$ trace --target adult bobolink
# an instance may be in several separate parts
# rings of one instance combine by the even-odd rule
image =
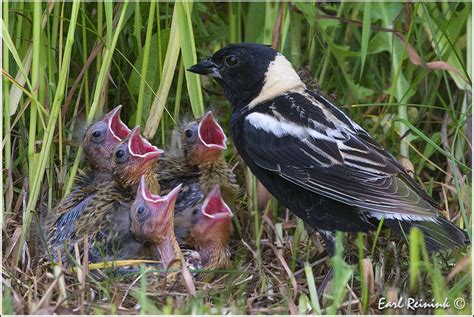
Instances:
[[[285,206],[319,231],[326,240],[329,251],[333,250],[334,230],[353,232],[373,230],[383,217],[386,226],[400,233],[407,232],[413,227],[418,227],[423,231],[429,250],[446,249],[464,245],[468,242],[465,232],[437,214],[440,208],[411,177],[394,157],[380,146],[371,136],[339,109],[321,95],[308,90],[287,59],[281,54],[268,46],[242,43],[228,46],[216,52],[210,57],[191,67],[188,71],[213,76],[223,88],[226,96],[232,105],[230,129],[237,150],[254,174],[273,195]]]

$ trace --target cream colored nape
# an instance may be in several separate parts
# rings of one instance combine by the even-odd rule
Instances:
[[[303,92],[306,87],[288,60],[282,55],[278,53],[274,60],[270,63],[267,71],[265,75],[265,82],[259,95],[248,104],[247,108],[252,108],[258,104],[265,101],[288,92],[294,92],[296,91]]]

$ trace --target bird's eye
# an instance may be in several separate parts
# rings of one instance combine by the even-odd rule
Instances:
[[[193,137],[193,131],[191,129],[187,129],[186,131],[185,129],[185,134],[186,138],[190,138]]]
[[[225,60],[226,65],[230,67],[235,67],[238,63],[238,58],[236,56],[232,55],[230,56],[228,56]]]
[[[147,218],[147,210],[144,205],[141,205],[136,208],[136,219],[141,223],[145,222]]]
[[[93,137],[95,138],[99,138],[101,136],[101,132],[100,131],[97,131],[93,132]]]
[[[123,150],[124,149],[119,149],[115,151],[115,161],[120,164],[120,163],[124,163],[127,159],[128,155],[127,156],[127,151]]]
[[[105,140],[107,132],[107,126],[101,123],[96,123],[92,128],[91,138],[91,141],[97,144],[101,143]]]

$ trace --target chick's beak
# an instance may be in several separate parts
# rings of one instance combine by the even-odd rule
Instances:
[[[158,158],[163,152],[163,151],[154,146],[147,140],[141,136],[140,131],[140,127],[136,127],[131,131],[128,144],[129,151],[132,156],[136,158],[140,159],[145,162]]]
[[[114,138],[118,141],[120,141],[124,139],[128,136],[131,131],[127,126],[120,118],[120,113],[122,106],[123,105],[120,105],[116,107],[111,111],[105,115],[104,120],[106,123],[110,133],[111,133]]]
[[[188,71],[198,74],[204,75],[208,75],[212,77],[219,78],[221,78],[218,67],[215,63],[208,58],[188,68]]]
[[[209,193],[204,202],[202,208],[202,212],[205,217],[215,220],[228,219],[232,219],[233,215],[232,211],[224,201],[221,194],[220,188],[217,184]]]
[[[226,150],[226,136],[222,128],[214,118],[210,110],[201,120],[199,124],[198,132],[199,138],[201,142],[206,148],[220,150]]]
[[[152,194],[147,187],[144,176],[142,176],[140,182],[139,188],[138,190],[141,194],[143,200],[147,202],[149,205],[153,206],[152,210],[156,211],[156,216],[166,218],[170,217],[174,212],[174,207],[176,200],[181,188],[181,183],[177,186],[170,192],[166,195],[163,196]]]

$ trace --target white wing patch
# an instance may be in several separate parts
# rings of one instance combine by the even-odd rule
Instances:
[[[297,124],[287,121],[281,121],[273,116],[266,114],[255,112],[246,116],[246,120],[255,128],[273,134],[277,137],[281,137],[289,135],[296,137],[300,139],[305,139],[309,137],[335,143],[337,143],[337,141],[313,129],[297,125]]]
[[[377,218],[375,219],[381,220],[382,218],[387,219],[394,219],[404,221],[428,221],[437,222],[436,216],[427,217],[423,216],[406,214],[399,213],[379,212],[371,210],[370,213],[370,217]]]

